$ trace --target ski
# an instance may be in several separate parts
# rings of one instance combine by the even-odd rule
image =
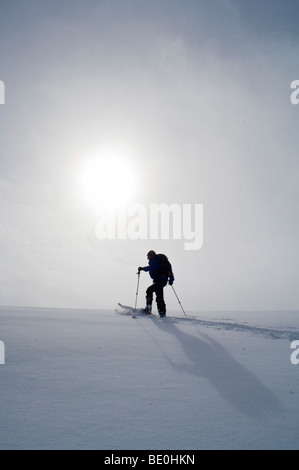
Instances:
[[[140,308],[136,309],[133,307],[124,305],[120,303],[117,304],[125,311],[122,313],[132,315],[132,318],[136,318],[136,316],[150,316],[148,317],[157,316],[152,313],[148,313],[141,309]]]

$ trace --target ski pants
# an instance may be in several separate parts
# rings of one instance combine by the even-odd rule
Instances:
[[[154,281],[152,285],[147,288],[146,293],[146,301],[147,305],[152,305],[153,299],[153,293],[157,294],[156,295],[156,299],[157,307],[159,314],[166,314],[166,305],[164,299],[164,293],[163,288],[167,285],[167,281]]]

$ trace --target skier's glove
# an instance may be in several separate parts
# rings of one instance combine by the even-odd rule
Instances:
[[[170,277],[169,281],[169,285],[172,286],[174,281],[174,278],[172,277]]]
[[[141,273],[139,272],[143,270],[143,268],[142,267],[138,267],[138,273]]]

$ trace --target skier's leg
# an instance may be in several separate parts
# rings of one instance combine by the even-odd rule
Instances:
[[[166,284],[167,283],[157,283],[155,291],[156,293],[156,298],[157,306],[159,314],[161,317],[166,315],[166,305],[164,299],[164,290],[163,290]]]
[[[145,311],[149,313],[151,313],[152,310],[153,294],[155,291],[155,285],[153,284],[147,288],[146,293],[146,304]]]

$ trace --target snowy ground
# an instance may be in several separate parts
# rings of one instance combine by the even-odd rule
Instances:
[[[91,311],[0,307],[0,339],[5,345],[5,364],[0,366],[0,449],[173,449],[299,449],[299,366],[291,363],[291,342],[299,338],[299,312],[232,312],[194,313],[186,318],[178,311],[173,318],[132,317],[112,311]]]

